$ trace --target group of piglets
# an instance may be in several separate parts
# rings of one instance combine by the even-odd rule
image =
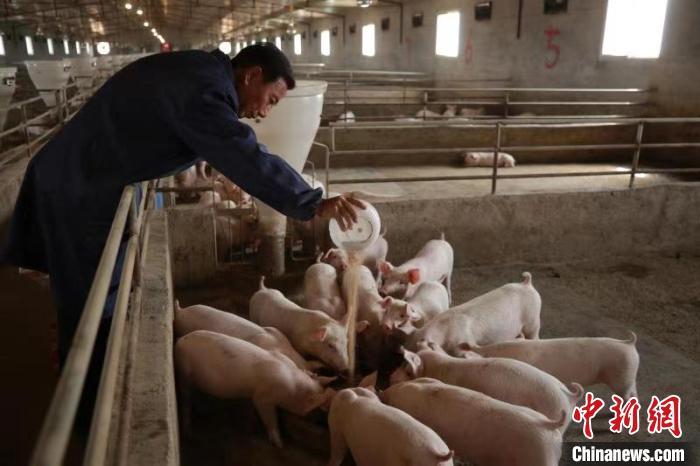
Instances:
[[[367,376],[356,386],[348,379],[339,390],[327,386],[337,378],[318,375],[320,371],[345,378],[348,368],[347,306],[352,264],[344,250],[329,249],[304,274],[304,306],[287,299],[280,291],[266,287],[262,277],[259,289],[250,300],[249,319],[199,304],[175,310],[175,357],[185,429],[188,423],[189,394],[192,386],[217,398],[251,398],[275,446],[282,446],[277,420],[277,407],[302,416],[317,408],[327,410],[330,433],[330,465],[339,466],[349,450],[358,466],[426,465],[452,465],[455,457],[479,466],[555,466],[559,461],[563,434],[570,421],[572,411],[585,392],[583,387],[603,383],[625,399],[636,395],[636,378],[639,362],[634,333],[628,341],[609,338],[577,338],[539,339],[541,300],[529,272],[522,273],[522,282],[509,283],[459,305],[452,305],[450,290],[454,250],[444,238],[428,241],[413,258],[396,267],[386,260],[389,245],[383,235],[362,255],[357,277],[357,344],[359,367]],[[383,391],[377,388],[378,372],[389,384]]]

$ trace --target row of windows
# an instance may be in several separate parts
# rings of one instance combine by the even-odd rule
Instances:
[[[607,11],[602,51],[603,55],[637,58],[656,58],[660,55],[661,44],[668,0],[609,0]],[[436,26],[435,55],[445,57],[458,57],[460,50],[461,15],[457,10],[437,15]],[[362,27],[362,56],[375,57],[375,24],[367,24]],[[331,56],[330,30],[322,30],[320,36],[320,51],[323,56]],[[294,34],[293,39],[293,51],[295,55],[302,55],[302,34]],[[226,53],[231,53],[231,42],[222,42],[219,47]],[[248,46],[247,42],[236,42],[236,54],[243,47]],[[281,39],[278,35],[274,40],[277,47],[281,49]]]
[[[34,39],[29,36],[25,36],[24,39],[27,55],[32,56],[35,54]],[[46,38],[46,44],[47,50],[49,55],[54,55],[55,51],[54,46],[54,40],[51,38]],[[71,50],[70,47],[70,43],[68,39],[63,39],[63,49],[65,55],[70,55]],[[6,55],[5,43],[4,42],[4,37],[0,34],[0,56]],[[75,41],[75,53],[79,56],[81,53],[81,44],[79,41]],[[85,50],[90,56],[92,53],[92,46],[88,41],[84,45]]]

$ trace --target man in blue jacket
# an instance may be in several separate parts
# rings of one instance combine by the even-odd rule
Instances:
[[[344,196],[323,200],[321,190],[311,188],[298,173],[279,157],[268,153],[258,144],[253,130],[238,119],[264,117],[295,85],[290,62],[273,44],[257,44],[244,49],[232,60],[221,52],[187,51],[149,56],[126,66],[105,83],[74,117],[46,145],[29,163],[16,205],[8,239],[0,255],[0,261],[49,274],[58,316],[60,357],[64,360],[82,312],[122,191],[126,185],[175,173],[203,159],[250,194],[284,214],[300,220],[308,220],[317,215],[336,218],[344,229],[356,220],[355,207],[362,207],[361,202]],[[106,321],[111,315],[114,298],[112,292],[104,311]],[[119,275],[119,263],[113,273],[113,286]]]

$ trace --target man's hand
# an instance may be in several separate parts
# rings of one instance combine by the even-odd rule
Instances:
[[[338,223],[342,231],[349,229],[353,224],[357,222],[357,215],[355,211],[356,208],[362,209],[366,208],[365,204],[360,200],[354,198],[350,195],[342,194],[341,195],[323,200],[317,209],[316,215],[323,218],[334,218]]]

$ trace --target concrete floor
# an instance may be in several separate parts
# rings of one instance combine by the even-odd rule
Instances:
[[[682,399],[683,441],[698,442],[700,431],[700,340],[700,257],[667,257],[654,255],[611,258],[604,261],[584,261],[543,264],[515,264],[454,270],[453,289],[456,302],[463,302],[509,281],[518,281],[522,270],[532,271],[534,284],[542,296],[542,338],[572,336],[604,336],[624,338],[628,329],[638,333],[637,346],[641,359],[638,381],[640,401],[644,411],[652,395],[678,394]],[[202,397],[195,406],[192,436],[181,439],[183,465],[213,465],[226,464],[253,465],[323,465],[327,459],[327,438],[322,414],[309,421],[283,415],[286,424],[285,449],[276,451],[265,440],[264,432],[249,402],[225,402]],[[253,280],[231,281],[233,277],[225,277],[221,286],[206,290],[178,290],[177,296],[187,303],[202,302],[207,295],[210,304],[245,313],[246,294],[254,290]],[[608,415],[601,415],[594,420],[595,441],[630,441],[629,435],[612,435],[607,429]],[[270,285],[288,289],[291,296],[302,278],[298,275]],[[651,436],[644,431],[634,436],[634,441],[673,441],[669,434]],[[572,424],[565,436],[565,441],[584,441],[580,426]],[[606,387],[598,386],[592,390],[609,403],[611,394]],[[643,411],[640,419],[642,428],[646,425]]]
[[[491,193],[491,180],[477,180],[401,182],[387,182],[354,184],[332,183],[330,190],[336,192],[345,192],[362,190],[380,194],[397,195],[414,199],[437,199],[458,196],[477,196]],[[497,180],[497,192],[503,194],[614,189],[627,189],[629,182],[629,175],[603,175],[548,178],[503,179]],[[376,179],[401,177],[452,176],[490,176],[493,169],[485,167],[460,167],[441,165],[333,168],[330,171],[330,180],[340,180],[354,178],[369,178]],[[499,174],[507,175],[514,174],[593,172],[603,172],[629,170],[627,165],[599,164],[531,164],[499,169]],[[675,180],[672,176],[657,174],[637,174],[634,185],[640,187],[658,184]],[[315,175],[325,183],[325,174],[323,170],[318,169]]]

